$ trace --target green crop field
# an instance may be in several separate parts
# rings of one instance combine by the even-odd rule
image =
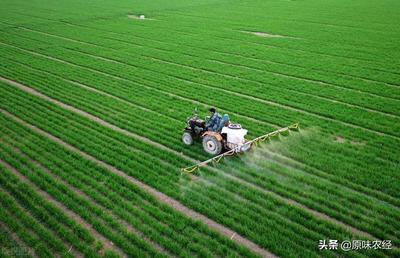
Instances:
[[[400,0],[149,0],[63,0],[0,0],[0,257],[346,257],[400,257]],[[187,174],[181,169],[209,159],[200,141],[190,146],[185,145],[181,138],[187,120],[197,108],[202,119],[214,106],[221,115],[225,114],[248,130],[248,140],[296,123],[301,127],[256,145],[247,153],[225,158],[218,163]]]

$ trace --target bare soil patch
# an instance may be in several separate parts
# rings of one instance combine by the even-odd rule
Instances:
[[[345,143],[346,141],[346,139],[340,136],[336,136],[335,141],[339,143]]]
[[[240,31],[243,33],[251,34],[257,36],[267,38],[294,38],[294,37],[282,35],[277,34],[273,34],[264,32],[254,31]]]

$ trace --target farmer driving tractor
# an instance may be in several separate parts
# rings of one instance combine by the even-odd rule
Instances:
[[[208,120],[206,124],[206,130],[210,131],[214,131],[215,133],[218,129],[220,124],[221,119],[222,119],[221,115],[217,112],[215,108],[210,108],[209,110],[211,114],[210,113],[210,117]]]
[[[216,110],[215,108],[210,108],[209,110],[211,113],[210,117],[207,122],[206,126],[206,130],[217,132],[220,132],[224,126],[228,126],[230,122],[229,116],[228,114],[224,114],[223,118]]]

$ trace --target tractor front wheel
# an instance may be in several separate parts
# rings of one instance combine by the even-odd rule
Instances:
[[[202,142],[204,151],[212,155],[217,155],[221,153],[222,149],[222,145],[221,141],[218,141],[216,137],[208,135],[204,137]]]
[[[191,134],[192,133],[186,132],[184,132],[182,136],[182,140],[184,144],[188,145],[192,145],[193,143],[193,138]]]

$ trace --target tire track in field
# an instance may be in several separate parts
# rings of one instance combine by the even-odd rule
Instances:
[[[199,102],[172,94],[168,94],[166,95],[172,96],[185,101],[189,101],[197,105],[202,105],[200,106],[208,107],[208,105]],[[34,70],[41,71],[48,74],[52,74],[53,76],[58,77],[69,82],[74,83],[76,83],[75,82],[64,79],[64,78],[53,74],[42,70],[30,67],[24,64],[21,64],[24,66]],[[95,72],[118,79],[126,81],[132,83],[137,84],[120,77],[117,77],[93,70]],[[252,121],[252,122],[266,124],[265,122],[256,120],[245,116],[237,115],[239,117],[243,117]],[[370,195],[366,195],[365,192],[358,192],[361,194],[365,195],[369,197],[376,198],[376,197]],[[154,90],[160,92],[159,90],[152,88],[144,86],[145,88]],[[267,124],[275,128],[280,128],[278,127],[280,126]],[[356,190],[352,188],[348,188],[354,191],[356,191]],[[90,68],[83,67],[83,68],[91,70]],[[71,65],[76,66],[75,64],[71,64]],[[47,58],[51,59],[53,58],[49,57]],[[162,90],[161,93],[165,93]],[[89,88],[91,87],[87,86],[85,86]],[[376,199],[380,201],[382,200],[378,199]],[[61,60],[57,60],[55,61],[59,61]],[[97,92],[99,93],[98,89]],[[332,182],[336,183],[335,181]],[[320,177],[323,178],[325,177]]]
[[[295,112],[300,113],[318,118],[324,120],[350,127],[352,128],[359,129],[381,136],[389,137],[396,140],[400,140],[400,137],[395,135],[380,131],[371,129],[347,122],[345,122],[327,117],[320,115],[307,111],[300,109],[295,108],[278,103],[270,101],[259,99],[251,96],[222,89],[217,89],[208,85],[209,89],[210,88],[234,95],[251,100],[278,107],[289,110]],[[0,42],[0,44],[6,45],[13,48],[39,56],[47,58],[51,60],[74,66],[82,68],[116,79],[126,81],[132,83],[133,81],[127,79],[90,68],[72,63],[61,59],[49,56],[29,50],[24,49],[19,47],[13,46],[3,42]],[[145,86],[145,87],[162,93],[171,96],[189,101],[193,103],[208,107],[210,105],[184,97],[165,91],[149,86]],[[254,121],[258,123],[263,122],[268,125],[277,128],[277,126],[269,123],[245,116],[232,112],[236,114],[237,117],[244,117],[247,119]],[[187,81],[188,83],[197,84],[190,81]],[[116,62],[114,59],[109,62]],[[176,78],[185,81],[184,79]],[[120,63],[126,65],[128,64],[122,63]]]
[[[70,210],[61,203],[56,200],[50,195],[44,191],[39,188],[34,184],[24,175],[15,168],[6,162],[0,159],[0,165],[4,166],[5,168],[9,170],[22,182],[29,186],[44,199],[53,205],[64,213],[68,217],[72,220],[76,222],[87,230],[91,231],[91,225],[88,224],[83,220],[76,214]],[[81,258],[85,256],[78,250],[72,249],[72,245],[68,252],[72,252],[76,258],[77,257]],[[52,231],[67,247],[71,244],[66,240],[57,235],[57,232]],[[32,215],[29,210],[23,209],[28,213],[34,218],[36,219],[36,217]],[[43,225],[39,220],[39,224]],[[11,195],[10,193],[7,194]]]
[[[147,112],[164,117],[164,118],[172,120],[176,122],[181,122],[181,121],[173,117],[165,115],[161,113],[159,113],[151,109],[144,107],[146,106],[139,105],[121,98],[103,91],[101,91],[97,89],[86,85],[76,81],[72,81],[56,75],[49,73],[48,73],[64,81],[75,85],[85,89],[96,93],[113,99],[123,103],[129,106],[140,109]],[[47,72],[40,70],[41,71],[47,73]]]
[[[16,82],[0,77],[0,80],[33,95],[48,101],[70,111],[71,111],[109,128],[125,135],[147,143],[156,147],[161,148],[166,151],[181,157],[193,163],[199,163],[199,161],[191,158],[167,147],[158,143],[154,142],[147,138],[140,136],[111,124],[84,111],[80,110],[44,95],[31,88]],[[333,223],[345,228],[354,233],[374,239],[369,233],[362,231],[335,219],[327,215],[311,209],[293,200],[281,196],[269,190],[264,189],[258,186],[228,174],[221,170],[209,167],[213,172],[221,174],[235,181],[274,197],[282,201],[297,207],[303,209],[320,218],[325,219]],[[151,188],[153,192],[157,190],[145,185],[147,188]],[[130,177],[126,175],[124,176],[130,178]],[[139,181],[142,185],[144,184]]]
[[[91,161],[101,166],[111,172],[123,178],[146,191],[156,198],[156,199],[187,216],[204,223],[226,237],[230,238],[234,235],[235,236],[232,240],[248,248],[254,252],[264,257],[276,258],[277,256],[273,254],[228,228],[195,211],[188,208],[174,199],[134,178],[129,176],[122,171],[102,161],[97,159],[54,136],[30,124],[3,110],[1,110],[2,113],[21,124],[63,146],[69,150],[74,152]],[[28,88],[31,94],[37,96],[33,90]],[[68,108],[67,109],[73,112],[74,108],[71,106],[72,110]],[[19,88],[22,90],[25,88]]]
[[[292,75],[270,71],[268,70],[262,70],[262,71],[283,77],[324,85],[328,85],[333,87],[347,90],[367,95],[372,97],[376,97],[389,99],[394,100],[398,100],[400,99],[380,95],[362,90],[318,80],[308,78],[304,78]],[[21,27],[21,29],[52,37],[54,37],[76,43],[80,43],[108,49],[114,51],[115,49],[95,44],[69,38],[36,30],[25,28],[27,27]],[[208,50],[208,51],[226,55],[239,56],[247,59],[276,64],[282,65],[299,67],[303,69],[308,69],[301,66],[277,62],[266,60],[247,57],[236,54],[226,53],[227,52],[212,51]],[[154,47],[143,45],[138,44],[118,39],[105,37],[110,40],[123,42],[126,44],[133,45],[137,47],[142,47],[146,48],[155,49],[159,51],[170,52],[176,54],[181,52],[174,52],[169,50],[161,49]],[[362,79],[362,80],[375,82],[388,85],[388,86],[398,88],[400,85],[396,85],[388,83],[360,77],[334,72],[334,73],[352,78]],[[229,63],[223,62],[219,60],[209,59],[203,57],[195,56],[195,57],[209,61],[213,61],[220,62],[225,64],[236,65]],[[163,43],[164,44],[174,44],[172,43],[166,43],[162,41],[154,40],[145,38],[146,40],[150,40]],[[81,27],[88,28],[93,30],[97,30],[95,28],[83,26],[78,26]],[[317,69],[324,72],[333,73],[332,71],[328,71]],[[204,50],[206,49],[190,46],[191,48],[195,48]],[[114,34],[121,35],[121,34],[113,32],[108,32]],[[186,53],[182,55],[192,56]],[[363,106],[356,105],[357,107],[361,107]],[[250,67],[242,66],[251,69]],[[356,104],[352,104],[348,103],[350,105],[354,105]],[[390,114],[385,112],[381,113]],[[309,94],[315,96],[315,95],[308,93]],[[272,86],[276,85],[270,84]],[[299,92],[294,90],[292,91]]]

